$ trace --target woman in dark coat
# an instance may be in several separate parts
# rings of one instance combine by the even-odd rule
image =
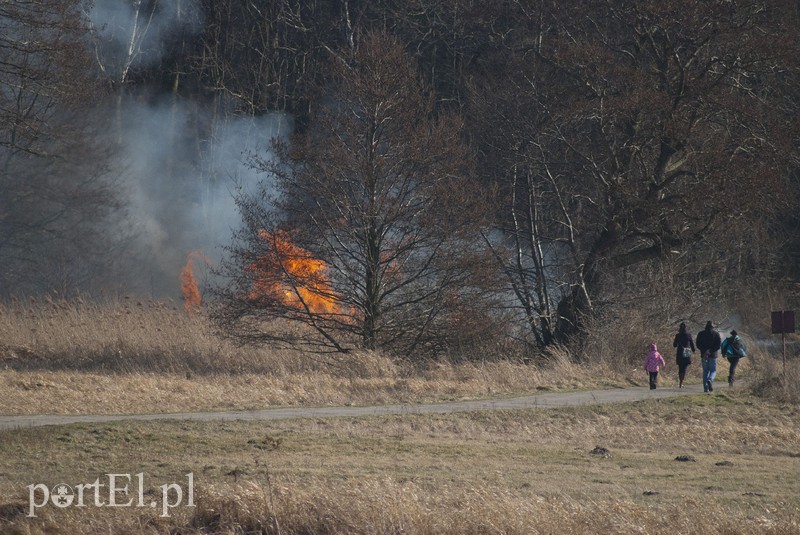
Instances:
[[[687,368],[691,363],[691,357],[695,350],[695,345],[691,334],[687,331],[686,324],[682,322],[679,327],[679,331],[676,335],[674,339],[673,345],[676,349],[676,360],[679,370],[679,388],[682,388]]]

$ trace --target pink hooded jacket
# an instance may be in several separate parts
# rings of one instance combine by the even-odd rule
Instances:
[[[645,370],[649,372],[658,372],[660,368],[664,368],[666,364],[662,356],[657,349],[656,343],[650,343],[649,350],[645,359],[644,366]]]

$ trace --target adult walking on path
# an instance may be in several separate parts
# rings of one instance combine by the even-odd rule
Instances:
[[[678,365],[679,381],[679,388],[682,388],[688,366],[692,363],[692,356],[696,349],[692,336],[688,331],[685,323],[683,321],[679,326],[679,330],[674,339],[673,345],[676,349],[676,364]]]
[[[729,337],[724,340],[721,345],[721,353],[726,357],[730,365],[729,370],[728,383],[732,387],[735,379],[735,371],[738,365],[740,359],[746,357],[746,353],[744,344],[738,334],[736,330],[732,330]]]
[[[701,356],[703,376],[703,384],[704,392],[713,392],[713,382],[716,375],[717,365],[717,358],[721,345],[721,338],[719,333],[714,329],[711,321],[709,320],[706,325],[704,330],[698,333],[696,341],[697,349],[701,352]]]

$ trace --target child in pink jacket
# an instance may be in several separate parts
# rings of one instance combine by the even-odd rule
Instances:
[[[656,343],[654,342],[650,344],[649,349],[644,362],[644,368],[649,374],[649,379],[650,389],[656,389],[658,377],[658,373],[661,368],[665,368],[666,364],[661,354],[658,352]]]

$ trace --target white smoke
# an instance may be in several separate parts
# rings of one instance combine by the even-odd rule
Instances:
[[[120,80],[130,67],[153,65],[161,59],[167,41],[177,34],[192,35],[202,29],[203,17],[199,3],[193,0],[96,0],[88,16],[96,35],[100,41],[98,48],[98,59],[105,72],[113,79]]]
[[[222,246],[229,242],[233,231],[241,221],[232,193],[236,186],[249,191],[264,177],[255,172],[247,162],[254,153],[263,158],[269,152],[272,138],[286,135],[291,128],[291,120],[280,114],[257,117],[247,117],[231,115],[229,103],[180,101],[172,93],[150,98],[145,102],[121,90],[113,110],[108,111],[108,129],[100,135],[114,135],[122,150],[113,167],[115,173],[122,176],[126,196],[127,220],[119,222],[133,236],[128,252],[131,258],[123,260],[133,267],[123,276],[124,282],[116,291],[138,291],[157,296],[180,296],[179,274],[189,252],[199,250],[212,264],[219,261]],[[203,14],[198,0],[96,0],[88,16],[94,31],[98,63],[107,77],[117,83],[126,82],[129,71],[158,64],[175,40],[196,34],[203,28]],[[203,272],[202,265],[195,261],[195,270]],[[203,273],[196,273],[202,281]]]
[[[233,197],[237,188],[252,191],[258,183],[269,178],[254,170],[248,163],[253,154],[268,155],[273,138],[286,136],[292,123],[285,115],[275,114],[258,117],[238,117],[212,124],[209,133],[197,132],[197,124],[210,122],[208,111],[193,107],[190,114],[188,105],[174,102],[157,105],[128,103],[123,106],[120,132],[123,152],[118,169],[123,169],[128,193],[128,213],[133,225],[139,257],[136,261],[137,273],[130,277],[144,292],[156,295],[176,295],[179,290],[178,276],[189,252],[199,249],[212,265],[220,260],[223,246],[229,242],[233,231],[242,222]]]

